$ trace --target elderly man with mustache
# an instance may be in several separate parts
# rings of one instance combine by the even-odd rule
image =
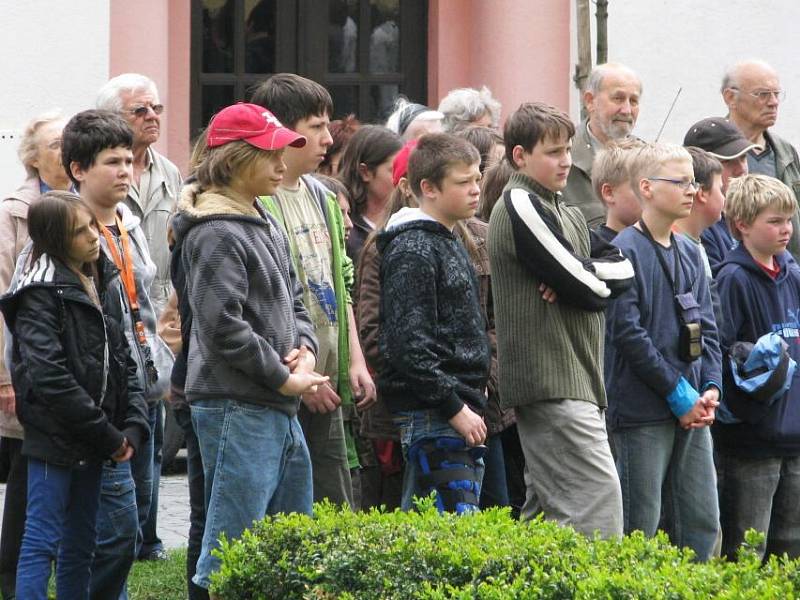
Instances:
[[[611,141],[629,137],[637,119],[642,88],[641,80],[630,68],[618,63],[605,63],[594,67],[589,76],[583,99],[589,117],[577,126],[573,140],[572,155],[573,163],[563,195],[567,204],[580,208],[591,230],[605,221],[605,208],[600,198],[595,195],[591,181],[592,164],[595,156]]]

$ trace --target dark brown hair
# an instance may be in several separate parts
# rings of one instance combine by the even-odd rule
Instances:
[[[350,140],[341,158],[338,177],[350,191],[350,197],[352,198],[351,209],[354,215],[360,215],[367,200],[367,185],[364,181],[359,168],[362,163],[372,172],[390,157],[398,152],[402,148],[403,142],[398,135],[385,127],[377,125],[367,125],[360,128]]]
[[[79,195],[68,191],[52,190],[44,194],[30,206],[28,214],[28,228],[30,237],[33,243],[31,254],[31,263],[35,262],[44,254],[61,262],[69,267],[69,257],[78,210],[84,210],[91,216],[93,224],[99,228],[92,209]],[[96,264],[88,267],[87,275],[93,274],[96,269]]]
[[[692,146],[687,146],[686,148],[692,158],[695,181],[706,191],[711,187],[714,174],[722,174],[723,168],[721,162],[706,151],[700,148]]]
[[[526,152],[531,152],[537,143],[544,138],[550,138],[556,140],[564,138],[569,139],[573,137],[575,133],[574,125],[566,113],[550,105],[539,102],[528,102],[521,105],[506,121],[503,132],[506,157],[510,164],[516,169],[516,165],[513,158],[513,148],[520,145]]]
[[[488,127],[478,126],[472,126],[457,131],[456,135],[465,139],[473,145],[478,151],[480,155],[480,171],[483,175],[489,166],[487,163],[495,146],[504,144],[503,138],[497,130]]]
[[[341,181],[333,177],[318,173],[316,173],[312,176],[321,183],[329,190],[338,196],[339,194],[343,195],[349,204],[352,204],[349,190],[347,188]]]
[[[515,170],[505,158],[504,158],[487,170],[482,181],[480,197],[479,198],[478,217],[487,222],[496,203],[502,194],[505,186]]]
[[[408,179],[413,193],[418,196],[422,196],[421,185],[421,180],[427,180],[436,187],[440,187],[450,168],[457,164],[471,165],[480,161],[480,156],[476,148],[464,139],[451,134],[437,133],[424,135],[420,138],[416,147],[410,156],[408,166]]]
[[[360,122],[353,113],[344,118],[332,121],[329,126],[329,131],[332,138],[333,142],[328,148],[325,157],[318,167],[318,172],[327,175],[334,175],[332,168],[332,160],[334,156],[343,152],[349,141],[355,133],[361,126]],[[337,174],[340,169],[341,163],[337,166]]]
[[[250,102],[268,109],[285,126],[293,129],[301,120],[317,116],[326,116],[330,117],[333,113],[333,103],[330,94],[326,88],[313,80],[291,73],[278,73],[269,78],[254,89]]]

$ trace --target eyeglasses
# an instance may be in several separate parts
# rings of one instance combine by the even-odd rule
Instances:
[[[755,98],[762,103],[766,103],[774,96],[778,102],[783,102],[786,98],[786,91],[779,89],[777,90],[759,90],[745,93]],[[731,89],[741,92],[740,88],[732,87]]]
[[[138,118],[142,118],[146,116],[151,109],[155,115],[160,115],[164,110],[164,104],[156,104],[154,105],[149,105],[139,106],[134,108],[128,109],[128,112]]]
[[[684,192],[688,191],[691,187],[695,192],[700,189],[700,185],[697,181],[693,180],[686,181],[681,179],[675,179],[659,177],[648,177],[647,179],[651,181],[661,181],[670,183],[677,186],[681,187]]]

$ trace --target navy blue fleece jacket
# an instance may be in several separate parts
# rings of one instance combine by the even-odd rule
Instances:
[[[704,348],[701,357],[691,362],[684,362],[679,357],[680,321],[676,311],[672,284],[663,271],[652,244],[638,228],[632,226],[625,229],[614,239],[614,243],[631,262],[635,273],[635,283],[610,303],[607,312],[606,359],[605,376],[609,407],[608,421],[612,429],[673,421],[689,410],[700,392],[712,384],[721,390],[721,357],[708,282],[699,252],[693,243],[680,236],[674,236],[670,249],[660,248],[672,274],[675,268],[675,251],[680,252],[681,277],[679,293],[692,292],[700,308]]]
[[[780,270],[778,277],[774,280],[756,263],[744,246],[739,246],[728,254],[717,275],[718,288],[724,318],[720,327],[720,341],[727,362],[727,351],[734,342],[741,341],[755,343],[760,336],[773,332],[781,336],[787,344],[790,356],[800,363],[800,267],[787,251],[776,257]],[[759,457],[800,455],[800,369],[796,369],[791,387],[783,396],[772,404],[766,416],[757,423],[721,423],[722,413],[712,430],[716,447],[722,452],[742,456]],[[734,418],[737,414],[737,405],[753,401],[735,386],[726,365],[724,407]]]

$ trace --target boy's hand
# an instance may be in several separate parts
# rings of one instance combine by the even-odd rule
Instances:
[[[127,438],[124,438],[122,446],[111,456],[111,459],[118,463],[125,462],[129,460],[133,457],[134,451],[133,447],[128,442]]]
[[[352,394],[356,403],[356,408],[361,411],[368,409],[376,402],[376,386],[366,366],[363,362],[359,363],[352,363],[349,372],[349,376]]]
[[[552,304],[557,301],[557,295],[555,291],[544,283],[541,283],[539,287],[539,291],[541,294],[544,301]]]
[[[303,345],[298,348],[293,350],[284,358],[284,362],[293,374],[294,373],[301,372],[310,373],[314,371],[316,364],[316,359],[313,353],[309,350],[307,346]]]
[[[5,385],[0,385],[0,410],[8,415],[15,415],[15,392],[12,384],[7,384]]]
[[[302,392],[301,399],[311,413],[318,413],[322,414],[334,411],[341,403],[341,399],[328,382],[329,378],[325,376],[314,388]],[[314,372],[314,376],[323,377]]]
[[[696,429],[711,425],[714,420],[714,412],[715,406],[710,408],[706,404],[705,395],[698,397],[692,409],[679,418],[679,422],[684,429]]]
[[[482,417],[473,411],[465,404],[459,412],[448,420],[449,423],[459,434],[463,436],[468,446],[475,446],[483,444],[486,438],[487,432],[486,426]]]
[[[288,378],[278,390],[282,394],[286,396],[299,396],[313,390],[315,392],[318,386],[325,385],[329,378],[314,372],[309,373],[301,372],[291,373]]]

